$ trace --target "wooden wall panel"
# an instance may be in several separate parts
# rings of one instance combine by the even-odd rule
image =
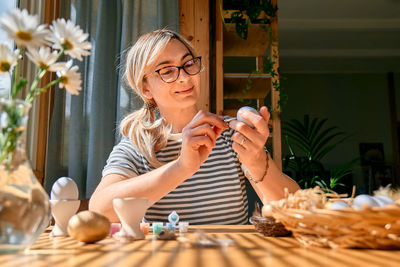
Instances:
[[[198,108],[208,111],[210,109],[209,105],[210,77],[209,73],[210,51],[210,33],[209,29],[210,25],[209,8],[209,0],[179,0],[179,15],[180,33],[191,42],[196,50],[202,57],[202,62],[205,70],[201,74],[201,87],[200,98],[198,104]]]

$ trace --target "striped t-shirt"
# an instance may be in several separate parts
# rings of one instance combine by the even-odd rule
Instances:
[[[232,148],[232,136],[234,131],[228,127],[218,138],[215,146],[207,159],[196,173],[150,207],[147,211],[145,217],[149,221],[168,221],[167,217],[174,209],[178,214],[181,221],[187,221],[191,224],[247,224],[248,207],[244,173],[236,155]],[[102,172],[103,177],[108,174],[114,173],[132,177],[146,173],[154,169],[142,154],[132,144],[129,139],[123,138],[113,149]],[[156,153],[158,161],[169,162],[177,158],[182,142],[182,134],[172,134],[168,140],[166,147]]]

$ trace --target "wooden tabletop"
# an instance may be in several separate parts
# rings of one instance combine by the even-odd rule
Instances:
[[[400,250],[387,251],[379,250],[344,249],[334,249],[314,247],[305,248],[292,237],[266,237],[254,231],[253,226],[190,226],[190,232],[184,236],[180,236],[178,240],[168,241],[154,240],[152,234],[147,235],[145,240],[136,241],[128,243],[122,243],[110,237],[94,244],[80,244],[68,237],[61,237],[53,238],[49,237],[49,231],[44,232],[36,243],[30,250],[14,254],[0,254],[0,266],[77,266],[81,267],[88,266],[147,266],[151,267],[166,266],[181,266],[185,267],[194,266],[198,267],[205,266],[222,266],[226,267],[235,266],[247,267],[258,266],[363,266],[400,266]],[[226,247],[210,247],[192,244],[197,240],[195,233],[200,230],[211,238],[233,240],[232,244]]]

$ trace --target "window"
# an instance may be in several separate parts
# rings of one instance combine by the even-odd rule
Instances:
[[[10,75],[7,73],[3,73],[5,74],[0,74],[0,98],[2,97],[6,97],[8,94],[11,83]],[[16,6],[16,0],[10,0],[8,1],[2,1],[2,2],[0,6],[0,16],[7,12],[8,12]],[[6,32],[4,30],[0,29],[0,43],[8,43],[11,48],[13,46],[13,42],[8,39],[7,36]]]

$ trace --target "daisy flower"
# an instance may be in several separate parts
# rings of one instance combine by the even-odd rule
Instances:
[[[18,46],[37,47],[43,45],[50,45],[46,38],[49,34],[49,30],[46,29],[46,25],[39,25],[38,15],[29,15],[26,9],[23,10],[15,9],[14,10],[0,18],[0,27],[7,32],[9,38],[13,39]]]
[[[14,53],[12,51],[7,44],[3,43],[1,43],[0,46],[0,73],[3,73],[11,71],[17,62],[18,56]]]
[[[58,59],[58,52],[56,51],[51,52],[51,49],[48,47],[39,47],[41,48],[37,49],[28,48],[28,52],[26,53],[28,57],[34,64],[43,69],[45,69],[52,72],[60,71],[66,68],[66,62],[61,62],[55,63]]]
[[[50,28],[53,34],[47,39],[54,43],[53,48],[56,49],[65,49],[64,53],[72,57],[82,61],[82,56],[86,56],[91,54],[87,51],[91,49],[91,43],[86,41],[89,35],[83,32],[78,25],[77,27],[72,21],[63,19],[58,19],[53,22]]]
[[[58,71],[57,74],[58,77],[61,78],[60,83],[60,88],[65,88],[70,94],[74,95],[78,95],[80,90],[82,89],[81,86],[82,81],[81,80],[80,73],[77,72],[79,66],[75,66],[71,67],[72,65],[72,60],[71,60],[66,63],[66,67],[62,71]]]

